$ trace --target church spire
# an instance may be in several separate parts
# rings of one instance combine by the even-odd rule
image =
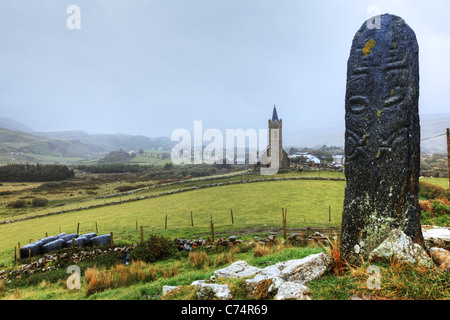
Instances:
[[[276,108],[276,105],[274,105],[272,120],[272,122],[279,121]]]

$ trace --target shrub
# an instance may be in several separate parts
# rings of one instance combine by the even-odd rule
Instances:
[[[26,206],[26,201],[22,199],[18,200],[17,200],[9,203],[7,206],[8,207],[16,209],[18,208],[22,208]]]
[[[434,213],[441,215],[448,214],[450,214],[450,205],[448,205],[448,201],[444,200],[434,200],[431,206],[432,209]]]
[[[189,254],[188,260],[189,264],[199,269],[203,268],[206,262],[208,262],[208,256],[206,252],[202,251],[196,252],[198,251],[190,251]]]
[[[122,192],[126,192],[131,191],[136,189],[136,187],[135,186],[123,185],[125,186],[120,186],[116,188],[116,191],[122,193]]]
[[[130,254],[130,259],[138,261],[152,262],[169,258],[176,254],[177,250],[176,246],[172,240],[166,237],[154,234],[151,234],[147,240],[143,242],[138,244],[134,250]]]
[[[268,246],[264,245],[258,244],[254,247],[254,249],[253,253],[254,257],[262,257],[267,255],[271,253],[271,249]]]
[[[442,187],[438,186],[428,183],[420,181],[419,184],[419,191],[418,195],[423,198],[430,199],[444,198],[445,199],[450,200],[450,191]]]
[[[47,206],[49,201],[47,199],[43,198],[33,198],[31,202],[31,205],[34,207],[43,207]]]

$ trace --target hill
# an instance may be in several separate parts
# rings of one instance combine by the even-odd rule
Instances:
[[[0,120],[0,128],[3,128],[11,130],[19,131],[23,132],[30,133],[34,131],[33,129],[27,126],[22,123],[12,120],[8,118],[1,117]]]
[[[4,118],[0,118],[0,163],[19,162],[46,162],[71,163],[83,160],[96,159],[103,157],[107,153],[118,150],[135,151],[150,149],[171,149],[173,145],[169,138],[150,138],[142,136],[134,136],[122,134],[91,134],[81,131],[45,132],[35,132],[32,128],[10,119]]]
[[[80,141],[74,140],[61,141],[61,140],[48,139],[32,135],[24,132],[0,128],[0,139],[1,143],[0,150],[0,162],[58,162],[57,160],[64,160],[64,158],[76,158],[85,159],[100,152],[101,150],[93,146],[88,145]]]
[[[169,140],[171,139],[165,137],[155,138],[151,138],[143,136],[135,136],[123,134],[91,134],[81,131],[65,131],[61,132],[36,132],[35,135],[46,138],[65,141],[70,140],[77,140],[91,146],[104,152],[109,152],[119,150],[121,149],[129,151],[137,151],[141,149],[156,149],[160,148],[165,149],[171,149],[174,144]]]

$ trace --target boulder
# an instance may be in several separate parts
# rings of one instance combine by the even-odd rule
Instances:
[[[422,226],[422,230],[424,239],[426,244],[429,248],[433,247],[437,247],[445,249],[450,251],[450,228],[433,226],[424,225],[426,226]]]
[[[197,298],[200,300],[211,300],[215,299],[224,300],[231,300],[232,298],[231,292],[227,284],[220,285],[222,284],[199,283],[197,293]]]
[[[253,276],[261,270],[260,268],[254,267],[248,264],[246,261],[241,260],[233,263],[229,266],[225,268],[221,269],[215,271],[215,277],[218,278],[240,278],[251,277]]]
[[[320,278],[322,275],[331,270],[332,266],[332,258],[326,253],[322,252],[322,253],[310,255],[302,259],[291,260],[284,262],[278,263],[274,265],[280,269],[280,277],[287,281],[293,281],[305,283],[312,280]]]
[[[248,294],[256,298],[260,298],[261,296],[268,297],[278,295],[280,288],[284,288],[286,291],[280,295],[284,297],[287,291],[295,287],[297,287],[288,283],[296,283],[302,285],[308,282],[319,278],[331,269],[332,265],[332,260],[330,256],[324,253],[310,255],[302,259],[298,259],[277,263],[260,270],[253,278],[245,280],[245,287]]]
[[[180,287],[178,286],[172,286],[164,285],[162,291],[162,296],[163,296],[171,292],[174,292],[180,289]]]
[[[389,262],[394,259],[400,262],[414,264],[427,267],[433,267],[433,262],[424,249],[420,245],[413,243],[412,239],[402,231],[394,228],[390,233],[388,237],[374,250],[369,254],[369,261],[374,262],[381,261],[390,263]]]
[[[434,247],[430,249],[431,256],[434,262],[438,265],[441,270],[450,270],[450,252],[442,248],[438,248]]]
[[[311,300],[310,296],[308,295],[309,293],[309,288],[300,283],[285,281],[278,289],[278,291],[274,299],[277,300]]]

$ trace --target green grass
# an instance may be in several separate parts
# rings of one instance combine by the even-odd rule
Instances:
[[[369,264],[349,270],[344,276],[337,277],[332,275],[328,275],[322,278],[309,283],[308,286],[312,292],[312,298],[316,300],[347,300],[356,295],[369,297],[382,300],[450,300],[450,273],[447,271],[442,271],[437,268],[430,269],[404,264],[405,265],[395,263],[390,265],[382,264],[378,265],[380,272],[380,289],[369,289],[367,283],[370,275],[367,272]]]
[[[344,181],[299,181],[285,181],[263,182],[223,186],[207,188],[117,205],[44,217],[8,224],[0,225],[0,264],[10,262],[13,257],[14,249],[18,242],[25,244],[43,237],[47,231],[49,235],[61,232],[72,233],[76,232],[77,224],[80,223],[80,233],[95,232],[95,223],[97,222],[100,234],[114,232],[115,240],[130,242],[139,240],[139,233],[136,229],[136,220],[139,226],[144,226],[145,233],[156,232],[175,237],[184,237],[201,234],[208,236],[210,228],[210,214],[212,213],[216,233],[236,231],[254,227],[275,226],[282,227],[282,217],[281,208],[287,208],[287,227],[322,226],[340,226],[345,185]],[[332,206],[332,222],[328,221],[328,207]],[[231,224],[230,209],[233,209],[234,225]],[[190,212],[193,212],[194,227],[191,227]],[[165,215],[168,216],[167,231],[165,227]]]
[[[425,182],[432,184],[443,187],[443,188],[448,189],[449,187],[449,179],[447,178],[423,178],[419,180]]]

